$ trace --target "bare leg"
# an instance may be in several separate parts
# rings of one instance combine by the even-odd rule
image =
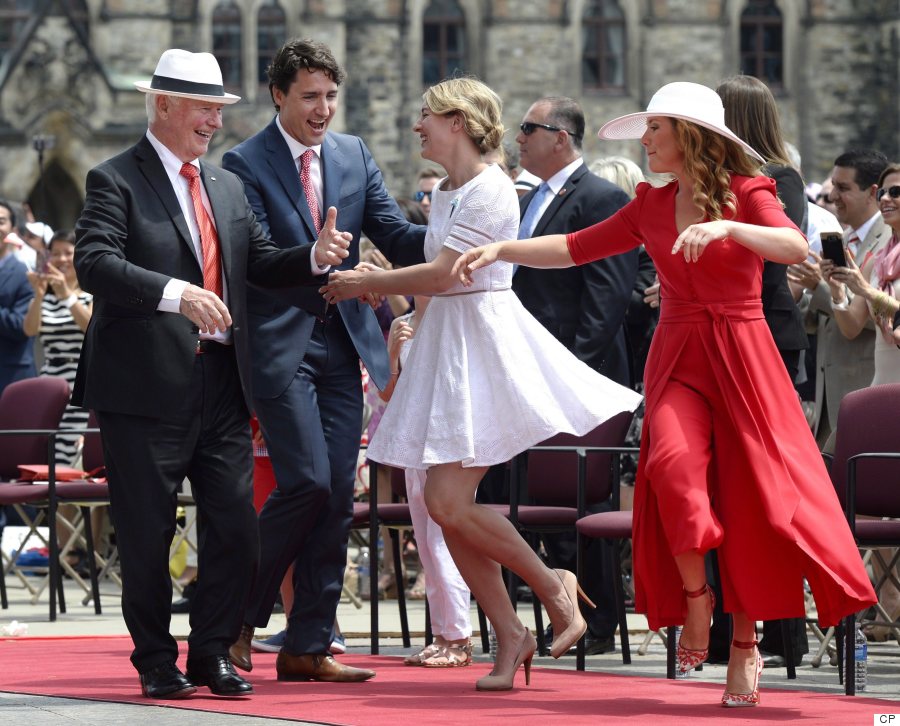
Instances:
[[[547,606],[551,616],[571,613],[572,605],[556,573],[545,566],[507,519],[474,501],[476,489],[485,472],[486,468],[465,468],[458,463],[434,466],[428,470],[425,491],[426,505],[431,516],[441,527],[449,550],[461,574],[493,625],[500,645],[510,644],[498,653],[497,670],[503,670],[500,660],[514,662],[527,631],[513,609],[501,576],[501,565],[511,570],[524,580]]]
[[[686,648],[693,650],[702,650],[708,648],[710,625],[712,614],[711,603],[709,597],[686,597],[687,607],[687,615],[681,635],[681,644]],[[684,586],[685,591],[696,591],[707,585],[704,557],[694,550],[675,556],[675,560]]]
[[[738,694],[750,693],[753,689],[755,680],[757,648],[749,648],[731,647],[727,672],[726,689],[729,693]],[[733,627],[733,641],[748,643],[756,640],[756,624],[743,613],[734,613],[732,617]]]

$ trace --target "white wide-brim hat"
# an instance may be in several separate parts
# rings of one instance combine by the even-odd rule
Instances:
[[[225,92],[221,70],[215,57],[209,53],[194,53],[179,49],[168,49],[161,55],[152,79],[148,82],[135,82],[136,88],[145,93],[167,95],[225,104],[232,104],[240,100],[241,97]]]
[[[766,160],[752,147],[737,136],[726,126],[724,118],[724,108],[720,96],[712,89],[697,83],[687,82],[672,82],[659,89],[652,97],[645,112],[628,114],[605,123],[598,133],[599,137],[605,139],[640,139],[646,130],[647,119],[651,117],[674,117],[695,123],[719,134],[733,141],[742,147],[746,153],[763,162]]]

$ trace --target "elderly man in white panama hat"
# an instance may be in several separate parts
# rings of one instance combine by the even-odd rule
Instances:
[[[130,660],[138,670],[143,694],[150,698],[181,698],[204,686],[221,697],[252,694],[252,686],[234,672],[226,652],[240,631],[241,614],[257,564],[258,536],[252,501],[249,359],[246,318],[246,284],[285,288],[320,281],[331,264],[339,263],[347,254],[348,236],[335,230],[335,209],[331,209],[316,242],[284,251],[266,238],[245,197],[243,184],[235,175],[200,161],[222,123],[222,108],[240,99],[224,91],[219,65],[212,55],[175,49],[163,52],[151,81],[134,84],[146,95],[149,129],[136,145],[88,172],[84,210],[76,226],[76,267],[81,286],[94,295],[94,316],[87,330],[72,401],[96,411],[102,434],[114,522],[123,574],[123,613],[135,646]],[[178,645],[169,632],[172,587],[168,571],[168,548],[175,528],[175,495],[185,477],[190,479],[200,515],[199,583],[192,609],[186,675],[177,667]]]

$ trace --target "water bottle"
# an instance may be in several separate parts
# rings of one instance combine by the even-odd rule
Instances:
[[[855,635],[854,663],[855,675],[855,687],[857,692],[864,691],[866,687],[867,679],[867,644],[866,637],[857,623]]]
[[[690,670],[684,672],[680,670],[678,663],[676,659],[675,670],[675,678],[677,679],[690,678],[692,671]],[[676,647],[680,639],[682,630],[682,626],[676,626],[674,635]]]
[[[361,547],[357,558],[358,580],[358,593],[361,599],[370,600],[371,592],[370,574],[371,570],[370,553],[367,546]]]

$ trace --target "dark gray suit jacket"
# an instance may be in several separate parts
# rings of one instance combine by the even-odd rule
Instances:
[[[513,277],[513,289],[524,305],[558,340],[589,366],[623,385],[631,385],[630,360],[624,321],[637,275],[639,252],[636,248],[627,252],[566,269],[536,269],[520,266]],[[604,220],[630,201],[628,197],[619,187],[591,173],[583,163],[572,174],[547,208],[533,231],[533,236],[571,233]],[[520,208],[523,215],[535,191],[521,197]]]
[[[77,223],[75,265],[82,288],[94,295],[93,315],[85,336],[72,401],[86,408],[162,418],[176,410],[186,397],[194,364],[198,328],[184,315],[156,311],[166,283],[173,277],[202,287],[202,268],[196,257],[187,224],[158,154],[146,136],[132,148],[92,169],[87,176],[85,207]],[[201,177],[210,201],[218,234],[237,362],[247,407],[252,411],[246,303],[247,280],[266,286],[314,284],[325,279],[312,277],[310,261],[311,244],[283,251],[267,239],[246,198],[241,180],[223,169],[201,162]]]

